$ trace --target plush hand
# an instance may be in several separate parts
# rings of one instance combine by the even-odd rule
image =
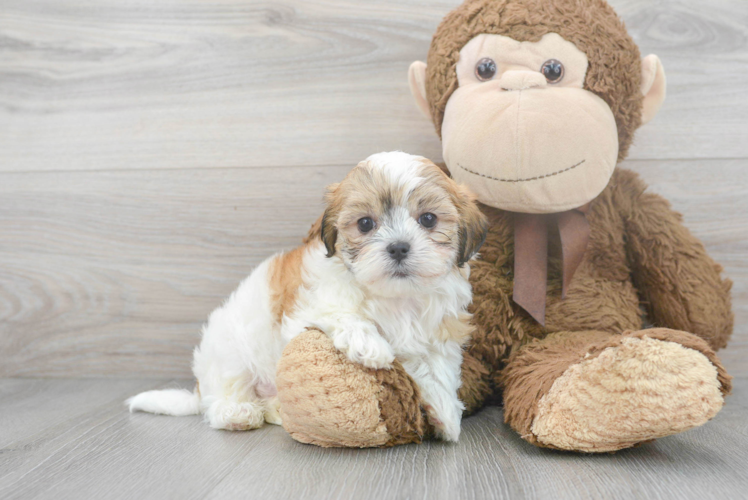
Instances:
[[[393,362],[390,369],[374,370],[353,362],[337,349],[330,338],[319,330],[307,330],[288,344],[279,363],[276,378],[283,426],[296,441],[327,447],[377,447],[416,442],[432,435],[434,430],[422,413],[420,391],[398,361]]]

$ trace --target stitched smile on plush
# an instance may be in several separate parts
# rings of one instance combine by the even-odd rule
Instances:
[[[531,181],[538,180],[548,177],[562,174],[579,166],[585,162],[585,159],[576,164],[561,170],[538,176],[522,179],[508,179],[498,178],[471,170],[458,163],[457,162],[457,166],[463,170],[469,173],[483,177],[487,179],[499,182],[506,182],[510,183],[519,182],[527,182]]]

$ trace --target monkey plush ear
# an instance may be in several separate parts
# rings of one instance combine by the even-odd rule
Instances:
[[[427,98],[425,85],[426,79],[426,72],[427,64],[421,61],[415,61],[410,65],[408,79],[411,92],[416,102],[416,104],[423,114],[431,121],[431,115]]]
[[[666,79],[663,67],[657,55],[652,54],[645,57],[642,61],[642,77],[641,90],[644,97],[642,112],[642,124],[649,122],[656,114],[659,110],[665,98],[666,92]]]

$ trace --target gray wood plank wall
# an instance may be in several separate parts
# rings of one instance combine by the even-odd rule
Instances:
[[[294,246],[320,211],[323,188],[372,152],[399,149],[440,160],[440,146],[433,129],[412,104],[405,75],[410,62],[426,56],[430,38],[441,17],[459,2],[455,0],[324,1],[320,0],[147,2],[142,0],[54,1],[0,0],[0,376],[92,376],[189,377],[190,353],[205,317],[257,263],[273,252]],[[736,329],[732,345],[721,354],[733,375],[748,375],[748,216],[748,5],[744,0],[612,0],[644,53],[658,53],[668,74],[668,100],[655,120],[640,130],[626,166],[640,172],[654,190],[667,196],[733,280]]]

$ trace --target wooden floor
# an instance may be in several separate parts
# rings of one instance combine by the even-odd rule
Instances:
[[[523,442],[503,421],[500,407],[490,407],[464,421],[461,441],[455,445],[436,442],[373,450],[325,449],[295,442],[279,427],[269,425],[251,432],[212,431],[199,417],[169,417],[123,412],[122,399],[139,390],[180,385],[174,381],[91,379],[2,379],[0,385],[0,497],[7,500],[40,498],[203,499],[263,498],[284,499],[318,498],[331,499],[484,499],[589,499],[748,499],[748,421],[748,380],[737,380],[735,393],[723,411],[711,422],[700,428],[619,453],[586,456],[540,449]]]
[[[524,443],[502,423],[501,409],[491,408],[466,421],[460,444],[429,443],[386,450],[327,450],[296,444],[277,426],[246,433],[212,432],[196,418],[173,419],[125,412],[121,401],[142,389],[189,382],[191,352],[207,314],[267,255],[296,245],[319,213],[324,186],[338,180],[358,161],[375,152],[398,149],[441,160],[441,147],[432,126],[419,114],[409,94],[406,73],[411,60],[424,59],[437,22],[461,0],[0,0],[0,378],[0,499],[9,498],[617,498],[748,498],[748,129],[748,2],[739,0],[611,0],[643,52],[659,54],[668,76],[668,97],[657,118],[639,130],[625,166],[639,172],[653,190],[666,196],[734,282],[735,333],[728,348],[718,353],[735,379],[736,392],[716,419],[702,428],[614,455],[584,456],[539,450]]]

